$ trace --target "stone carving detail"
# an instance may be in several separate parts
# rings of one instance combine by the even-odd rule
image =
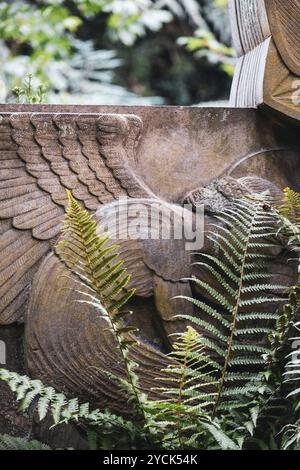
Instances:
[[[239,107],[257,107],[263,104],[292,118],[300,120],[299,104],[300,98],[300,59],[299,54],[300,0],[230,0],[230,10],[233,33],[234,46],[239,58],[234,79],[231,96],[231,105]]]
[[[3,115],[0,124],[0,151],[1,157],[0,180],[0,223],[1,245],[0,274],[0,324],[5,325],[21,320],[28,296],[28,288],[40,262],[59,233],[66,203],[66,189],[70,189],[78,200],[90,211],[95,211],[100,205],[122,196],[142,197],[151,195],[150,189],[146,188],[134,173],[134,154],[142,129],[142,121],[136,116],[106,114],[100,115],[67,115],[15,113],[11,115]]]
[[[94,213],[99,224],[110,230],[117,198],[130,197],[130,204],[141,202],[148,207],[153,200],[158,201],[163,211],[171,211],[179,217],[185,212],[182,203],[205,204],[205,229],[211,222],[216,223],[215,212],[232,204],[232,198],[268,189],[279,202],[282,188],[288,185],[299,191],[299,140],[284,130],[274,126],[272,120],[253,110],[186,108],[128,108],[130,110],[86,107],[81,114],[76,107],[46,107],[34,113],[24,106],[25,113],[5,106],[0,121],[0,316],[1,338],[7,345],[8,367],[15,370],[24,369],[21,357],[23,336],[22,324],[26,313],[25,349],[28,373],[65,392],[101,407],[108,406],[118,412],[130,412],[126,395],[102,373],[105,369],[120,377],[123,372],[119,363],[113,338],[92,306],[85,303],[74,309],[78,294],[74,289],[76,281],[51,251],[59,234],[66,204],[66,189],[70,189],[85,208]],[[300,23],[300,0],[230,0],[234,42],[239,58],[232,90],[231,102],[234,106],[255,108],[263,105],[299,121],[299,92],[300,60],[298,42]],[[180,300],[170,301],[173,296],[200,295],[186,278],[194,274],[210,282],[209,274],[190,264],[198,258],[185,250],[185,240],[136,240],[119,240],[119,250],[137,291],[129,306],[134,311],[133,324],[140,328],[140,345],[131,352],[139,367],[142,388],[154,397],[153,382],[167,362],[168,335],[186,326],[173,318],[175,313],[191,313],[191,305]],[[277,284],[288,283],[294,273],[282,252],[275,253],[274,273],[280,273]],[[0,398],[8,417],[10,412],[7,390]],[[211,243],[206,238],[203,250],[210,253]],[[133,112],[143,117],[145,128],[140,117],[124,112]],[[143,179],[151,185],[154,181],[154,194]],[[156,197],[159,190],[164,200]],[[137,161],[138,154],[143,156],[142,161]]]
[[[126,397],[115,386],[113,382],[104,380],[103,369],[122,375],[122,370],[119,365],[113,338],[95,308],[83,303],[74,312],[74,304],[80,295],[76,291],[76,282],[55,255],[51,254],[43,262],[34,283],[27,315],[26,342],[27,364],[32,375],[41,378],[57,387],[63,387],[66,392],[84,397],[88,395],[89,400],[102,407],[108,405],[116,411],[126,411]],[[139,304],[134,301],[131,306],[136,315],[134,319],[135,325],[140,328],[140,345],[133,353],[134,358],[140,365],[140,376],[145,390],[153,397],[153,378],[160,375],[161,364],[167,362],[167,357],[162,354],[166,349],[168,335],[182,330],[186,325],[173,318],[178,312],[190,314],[192,307],[188,302],[179,300],[169,300],[176,295],[190,296],[199,294],[185,278],[195,275],[203,279],[208,276],[199,267],[191,265],[193,261],[197,261],[197,255],[190,255],[185,248],[184,240],[118,240],[119,251],[132,277],[132,285],[137,287],[137,295],[143,301]],[[224,177],[211,183],[205,188],[198,188],[187,195],[184,200],[196,204],[205,204],[207,209],[205,224],[218,223],[213,217],[216,212],[232,204],[232,199],[248,194],[269,190],[273,196],[280,198],[282,194],[273,183],[259,177],[246,177],[238,179]],[[114,202],[104,206],[96,214],[97,221],[109,230],[113,220],[114,206],[118,203]],[[288,266],[282,267],[282,254],[279,249],[277,261],[274,262],[274,272],[281,272],[282,277],[281,282],[293,277],[293,268]],[[177,215],[181,208],[177,205],[160,202],[162,209],[173,210]],[[144,206],[154,201],[149,199],[132,199],[128,204],[142,202]],[[149,298],[154,297],[154,302],[148,309],[144,306]],[[212,249],[208,242],[203,248],[207,253]],[[64,290],[60,289],[62,275],[64,280]],[[151,325],[154,330],[151,338]]]
[[[80,309],[73,309],[79,294],[74,292],[75,281],[70,274],[64,278],[62,290],[62,275],[67,274],[63,266],[51,250],[58,237],[66,203],[65,189],[70,189],[83,206],[94,213],[99,225],[105,225],[107,230],[111,229],[113,211],[119,197],[129,196],[129,204],[141,202],[148,207],[153,201],[159,202],[163,212],[171,210],[179,218],[186,210],[179,204],[187,202],[195,206],[204,203],[206,207],[205,225],[212,221],[215,212],[231,204],[232,197],[239,197],[250,192],[268,189],[276,196],[278,190],[274,184],[256,176],[240,177],[221,176],[207,185],[200,185],[173,204],[158,198],[144,183],[137,170],[136,153],[142,129],[142,120],[134,115],[96,114],[4,113],[0,125],[0,200],[1,256],[0,261],[1,283],[0,324],[5,325],[21,321],[26,312],[25,350],[29,374],[70,394],[89,399],[98,406],[108,406],[113,396],[116,411],[124,411],[125,397],[108,381],[103,382],[103,375],[90,367],[107,368],[121,374],[112,338],[103,326],[98,314],[89,306],[81,304]],[[167,359],[164,354],[168,346],[168,335],[185,327],[173,316],[178,312],[191,314],[191,305],[181,300],[170,302],[171,297],[197,295],[188,281],[182,280],[195,274],[200,275],[191,265],[193,259],[185,247],[186,240],[137,240],[119,240],[119,251],[132,277],[132,285],[137,288],[137,295],[130,306],[135,312],[133,321],[141,330],[141,346],[133,353],[141,365],[141,376],[144,388],[150,392],[154,379]],[[288,153],[288,160],[295,163],[295,155]],[[212,248],[206,243],[204,250],[208,251]],[[142,230],[147,228],[147,220]]]

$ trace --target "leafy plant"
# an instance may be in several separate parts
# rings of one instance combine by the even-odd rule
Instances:
[[[284,193],[284,199],[283,203],[280,208],[280,213],[291,222],[297,225],[300,225],[300,194],[290,188],[285,188]]]
[[[123,265],[123,261],[118,260],[118,255],[115,245],[108,245],[109,238],[108,234],[98,235],[96,223],[88,212],[82,209],[69,190],[68,193],[69,202],[61,238],[57,246],[56,251],[61,260],[78,276],[83,287],[87,287],[90,293],[85,301],[96,307],[103,318],[107,321],[108,327],[117,344],[117,349],[120,355],[126,374],[126,379],[116,379],[120,386],[126,389],[130,399],[146,426],[148,422],[148,418],[144,405],[147,398],[141,389],[138,376],[136,372],[137,365],[130,356],[131,346],[138,344],[134,334],[138,330],[127,325],[124,320],[128,315],[128,311],[121,310],[134,294],[134,289],[127,289],[130,279]]]
[[[53,427],[63,423],[70,423],[82,425],[86,428],[89,435],[93,429],[98,429],[99,438],[105,435],[106,443],[109,439],[111,446],[116,442],[129,445],[133,442],[142,442],[145,437],[142,429],[138,424],[112,413],[108,410],[101,411],[98,409],[91,410],[89,403],[80,404],[77,398],[69,399],[63,394],[56,391],[54,388],[46,386],[39,380],[34,380],[24,375],[9,371],[5,369],[0,369],[0,380],[6,382],[15,395],[17,400],[20,404],[20,411],[26,412],[34,405],[41,421],[46,417],[48,413],[52,416]],[[0,437],[0,445],[7,445],[12,444],[13,448],[19,442],[9,441],[9,437],[2,441]],[[21,446],[24,442],[20,441]]]
[[[121,42],[127,46],[131,46],[139,39],[145,36],[149,32],[156,32],[176,18],[183,18],[189,21],[197,24],[204,21],[201,16],[199,2],[196,0],[106,0],[104,3],[97,0],[75,0],[79,9],[84,16],[91,17],[102,12],[107,15],[108,34],[112,40]]]
[[[279,209],[279,211],[282,217],[282,233],[286,236],[288,240],[288,244],[293,252],[297,253],[298,261],[298,272],[300,275],[300,194],[296,192],[289,188],[284,189],[284,199],[283,203]]]
[[[207,282],[197,279],[193,280],[210,301],[188,299],[202,312],[197,316],[179,316],[194,324],[203,333],[198,338],[199,345],[205,346],[206,364],[210,356],[210,366],[201,366],[201,374],[196,367],[191,369],[193,380],[187,380],[189,398],[181,411],[172,402],[173,422],[168,413],[169,401],[164,402],[159,415],[162,421],[164,416],[169,416],[166,421],[169,432],[166,436],[174,438],[174,422],[182,424],[176,429],[181,431],[181,445],[197,448],[216,448],[211,436],[203,432],[208,426],[221,448],[240,448],[263,445],[268,446],[267,439],[273,439],[271,426],[274,421],[274,408],[277,414],[281,410],[285,395],[283,370],[284,356],[284,349],[299,305],[300,291],[297,286],[287,291],[287,300],[278,313],[271,314],[265,311],[261,306],[270,303],[284,303],[284,296],[277,294],[286,291],[286,286],[277,285],[271,282],[272,249],[281,245],[281,241],[277,238],[279,225],[282,221],[276,210],[260,199],[246,200],[236,201],[234,209],[227,209],[217,217],[223,224],[210,236],[218,252],[217,256],[202,254],[204,261],[197,263],[201,270],[209,272],[213,281]],[[177,367],[173,371],[178,379],[171,378],[179,388],[172,391],[175,397],[182,388],[182,370]],[[197,404],[195,409],[201,409],[202,415],[198,415],[193,428],[191,401]],[[265,441],[259,441],[261,426],[266,432]],[[181,412],[180,419],[176,420],[176,410]],[[289,399],[288,405],[289,417],[292,403]],[[210,388],[209,392],[205,391],[207,381]],[[168,396],[170,390],[161,390]],[[180,352],[186,358],[183,348]],[[281,422],[277,422],[278,430]],[[203,380],[202,372],[206,373]],[[198,394],[203,389],[203,395]],[[199,361],[201,356],[198,351]],[[194,389],[193,379],[196,384]]]
[[[264,371],[265,361],[263,357],[271,351],[264,338],[273,332],[276,315],[266,312],[264,306],[284,300],[278,292],[283,293],[287,286],[273,284],[271,271],[272,255],[270,250],[279,244],[272,235],[276,232],[277,214],[271,207],[260,200],[243,199],[235,202],[234,208],[226,209],[217,218],[225,225],[209,236],[218,252],[217,256],[201,253],[202,261],[197,263],[198,267],[208,272],[213,280],[213,285],[200,279],[191,279],[202,291],[214,299],[218,305],[217,309],[207,302],[188,298],[201,312],[198,317],[188,316],[183,317],[201,328],[204,336],[204,343],[211,352],[219,365],[219,381],[217,395],[212,408],[212,416],[218,416],[222,413],[231,413],[236,408],[241,409],[245,398],[245,408],[248,409],[254,393],[261,387],[258,370]],[[271,234],[271,239],[266,234]]]
[[[285,379],[285,390],[288,390],[287,400],[293,400],[290,420],[283,428],[281,432],[282,436],[282,447],[284,450],[289,449],[300,450],[300,415],[299,417],[300,403],[299,399],[300,391],[300,366],[299,353],[300,337],[296,336],[289,338],[289,350],[288,359],[283,376]],[[280,212],[283,217],[284,234],[288,237],[289,243],[293,251],[297,254],[298,260],[298,274],[300,273],[300,263],[299,259],[300,253],[300,194],[287,187],[284,192],[285,197]],[[299,292],[300,278],[298,275],[298,294],[294,293],[293,301],[296,314],[299,314],[300,306],[300,296]],[[297,335],[299,331],[299,315],[294,315],[293,332]],[[290,334],[291,328],[288,331]]]
[[[271,348],[269,354],[265,355],[266,365],[265,371],[262,375],[262,392],[259,401],[260,408],[252,444],[264,449],[269,445],[271,449],[280,449],[283,445],[280,437],[279,430],[283,427],[286,429],[288,423],[294,422],[294,403],[290,396],[286,399],[290,389],[285,378],[285,360],[286,350],[288,349],[289,337],[293,328],[293,322],[299,310],[300,294],[300,290],[299,286],[295,286],[289,289],[288,302],[281,309],[278,313],[276,324],[274,329],[268,338]]]
[[[207,58],[212,63],[219,64],[222,70],[227,73],[231,77],[233,77],[235,68],[235,60],[234,58],[235,54],[233,49],[219,42],[214,34],[209,30],[200,28],[195,31],[194,36],[186,37],[180,37],[177,42],[180,45],[185,47],[189,51],[193,53],[198,59]]]
[[[160,438],[162,447],[168,449],[205,449],[209,442],[217,443],[223,449],[238,449],[237,445],[223,432],[219,423],[211,415],[209,411],[213,405],[217,394],[218,382],[214,375],[214,369],[220,367],[206,354],[201,335],[194,329],[190,325],[185,332],[179,335],[178,341],[174,343],[172,351],[170,355],[174,362],[170,364],[168,368],[163,370],[165,377],[161,378],[162,386],[158,389],[162,396],[161,400],[148,403],[148,409],[152,415],[151,425],[155,431],[155,435]]]
[[[0,58],[2,66],[0,73],[0,101],[4,102],[13,100],[9,90],[21,86],[21,80],[29,72],[43,82],[48,81],[49,103],[118,104],[159,104],[167,99],[169,104],[189,104],[211,99],[222,99],[227,97],[231,79],[221,71],[232,72],[232,60],[225,52],[230,44],[229,22],[223,6],[206,0],[86,0],[26,2],[20,0],[0,1]],[[204,31],[206,39],[193,57],[176,43],[178,37],[190,38],[191,44],[199,40],[198,31]],[[82,60],[87,53],[98,58],[93,70],[86,67],[87,61],[81,66],[74,65],[80,54]],[[122,59],[122,67],[105,68]],[[99,70],[106,76],[103,81],[92,77],[99,77]],[[208,82],[207,74],[217,78]],[[199,75],[203,80],[199,85]]]
[[[8,1],[0,1],[0,38],[6,41],[13,41],[15,53],[26,46],[30,47],[32,59],[41,63],[51,59],[65,59],[68,55],[70,51],[70,34],[76,31],[81,23],[80,17],[72,16],[69,10],[63,6],[63,1],[56,1],[46,0],[38,5],[33,5],[27,2],[18,0]]]
[[[94,47],[92,41],[77,40],[72,40],[72,55],[67,62],[58,61],[50,63],[44,70],[51,84],[52,90],[49,94],[49,102],[55,103],[60,102],[64,104],[68,103],[79,104],[93,104],[97,102],[98,105],[116,105],[114,104],[142,105],[163,104],[163,98],[152,96],[140,96],[115,83],[115,77],[121,69],[123,62],[118,56],[116,51],[112,50],[104,49],[99,50]]]
[[[292,351],[289,355],[289,360],[286,366],[286,371],[285,376],[288,383],[293,386],[292,392],[290,392],[289,396],[295,396],[300,395],[300,347],[299,349],[300,343],[300,336],[291,338],[292,346]],[[300,323],[298,322],[294,324],[295,331],[299,332]],[[300,306],[300,295],[298,298],[298,310]]]
[[[23,104],[57,103],[68,104],[103,104],[107,105],[124,104],[161,104],[164,100],[159,97],[139,96],[123,87],[114,83],[115,73],[119,70],[123,63],[114,50],[95,50],[91,41],[84,41],[71,39],[72,53],[68,60],[64,61],[58,60],[49,60],[43,65],[42,70],[29,60],[28,56],[22,55],[14,57],[9,57],[7,49],[4,45],[0,50],[0,58],[3,64],[0,74],[2,81],[2,90],[0,81],[0,99]],[[11,90],[7,89],[11,83],[16,84]],[[25,72],[32,69],[31,73]]]
[[[41,103],[46,91],[42,88],[28,100],[26,94],[27,83],[21,83],[23,77],[29,72],[43,82],[47,81],[47,87],[51,90],[50,101],[57,103],[57,101],[70,102],[69,95],[72,95],[72,102],[94,103],[96,98],[101,105],[101,97],[106,99],[105,104],[128,104],[139,100],[138,96],[113,83],[112,71],[121,63],[116,57],[116,52],[109,50],[96,50],[90,41],[80,41],[74,35],[85,19],[103,12],[108,18],[109,31],[115,31],[115,35],[120,39],[130,36],[134,42],[137,36],[145,33],[146,22],[150,28],[159,29],[164,21],[172,19],[172,15],[165,10],[154,7],[148,2],[147,11],[140,11],[144,0],[139,7],[135,1],[127,1],[127,9],[125,3],[113,1],[107,2],[74,0],[73,4],[78,10],[78,16],[71,14],[70,4],[60,0],[55,2],[48,0],[34,5],[16,0],[10,2],[0,2],[0,25],[1,59],[4,65],[1,71],[2,91],[3,99],[10,99],[9,89],[13,89],[18,103]],[[140,98],[140,104],[154,104],[163,101],[154,97],[153,100]],[[89,58],[94,60],[94,69],[90,69],[91,59],[87,65],[87,53]],[[138,8],[138,14],[127,15],[133,8]],[[81,84],[81,90],[76,89],[76,85]],[[85,61],[80,65],[80,58]]]
[[[300,342],[300,338],[290,336],[298,330],[298,318],[300,303],[300,287],[299,282],[289,290],[289,301],[284,307],[276,322],[276,328],[270,336],[272,351],[268,358],[269,366],[266,376],[269,388],[270,399],[266,402],[261,429],[265,435],[269,431],[273,444],[278,443],[278,448],[299,450],[300,438],[299,430],[300,426],[299,407],[300,403],[298,398],[300,375],[298,348]],[[287,243],[293,251],[297,253],[299,274],[299,264],[300,242],[299,230],[300,198],[298,193],[287,187],[284,191],[284,201],[279,210],[281,217],[280,223],[281,227],[280,231],[287,239]],[[286,353],[288,358],[288,363],[286,364]],[[278,429],[282,430],[278,434]]]
[[[112,38],[120,40],[127,46],[132,46],[136,39],[145,35],[147,30],[158,31],[166,23],[170,22],[172,19],[172,14],[159,6],[159,2],[152,2],[152,0],[121,0],[113,0],[104,7],[104,12],[109,12],[108,25]]]
[[[35,87],[33,83],[33,75],[28,73],[20,87],[16,87],[13,89],[13,93],[16,97],[16,101],[19,105],[20,103],[25,104],[39,104],[45,102],[46,98],[46,88],[44,84],[40,83]]]
[[[86,420],[92,422],[98,422],[102,420],[108,423],[109,419],[107,414],[103,420],[103,415],[97,410],[91,412],[87,403],[79,405],[78,399],[67,400],[66,396],[62,393],[58,393],[51,387],[44,386],[40,380],[32,380],[28,377],[5,369],[0,369],[0,376],[1,380],[7,382],[11,390],[16,394],[16,398],[20,403],[20,411],[27,411],[34,402],[37,406],[38,415],[40,420],[44,419],[49,411],[51,414],[55,425],[64,422]],[[112,421],[116,418],[112,416]]]
[[[51,448],[45,444],[42,443],[38,441],[34,440],[31,441],[25,438],[16,437],[5,434],[4,435],[0,435],[0,451],[7,450],[39,450],[37,451],[46,450],[51,450]]]
[[[106,322],[114,340],[126,373],[125,378],[109,374],[108,379],[126,391],[136,411],[136,419],[129,421],[108,411],[90,411],[87,404],[80,405],[77,399],[70,400],[40,382],[1,369],[0,379],[7,381],[21,403],[21,409],[26,410],[35,400],[41,420],[50,410],[55,424],[63,422],[80,422],[97,427],[93,447],[97,440],[97,429],[111,437],[108,444],[113,447],[114,435],[124,437],[118,440],[126,446],[136,445],[168,449],[239,449],[256,447],[265,448],[299,448],[299,387],[295,386],[299,381],[299,361],[291,361],[285,366],[286,349],[300,304],[300,289],[298,285],[291,288],[273,282],[272,262],[274,258],[273,250],[283,247],[282,231],[291,221],[281,214],[260,196],[235,201],[233,207],[225,209],[218,217],[220,223],[209,236],[215,247],[216,254],[198,254],[202,259],[196,263],[199,271],[210,275],[212,280],[206,281],[200,277],[191,279],[202,293],[201,299],[187,298],[199,311],[198,315],[177,315],[191,323],[187,330],[179,335],[170,354],[170,362],[153,385],[160,398],[151,401],[141,388],[138,373],[138,365],[131,358],[131,347],[138,347],[134,329],[128,326],[127,314],[122,308],[135,292],[127,287],[130,279],[118,257],[116,246],[110,244],[108,236],[97,232],[96,222],[77,202],[69,191],[69,204],[61,237],[56,250],[61,259],[77,277],[86,302],[95,306]],[[275,303],[279,305],[278,311],[270,313],[270,309]]]

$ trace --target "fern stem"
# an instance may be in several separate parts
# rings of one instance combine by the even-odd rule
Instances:
[[[145,409],[143,401],[141,400],[139,388],[135,385],[133,379],[130,365],[131,361],[128,359],[127,355],[124,351],[122,345],[122,341],[119,333],[116,327],[115,323],[108,313],[112,328],[115,334],[121,353],[127,377],[132,390],[136,401],[137,409],[140,413],[143,419],[145,427],[148,425],[148,418]],[[149,428],[149,432],[151,435],[151,428]]]
[[[183,364],[183,368],[182,373],[180,377],[178,395],[178,402],[177,400],[178,405],[182,405],[184,402],[184,392],[183,394],[185,384],[185,380],[187,376],[188,360],[189,352],[187,347],[186,347],[184,359]],[[182,429],[180,423],[180,413],[176,413],[178,420],[177,418],[176,424],[178,440],[180,448],[181,449],[185,448],[184,447],[184,442],[182,438]]]
[[[148,419],[139,387],[135,382],[138,382],[138,377],[133,374],[134,364],[128,356],[130,347],[123,339],[123,332],[119,325],[120,320],[114,318],[118,312],[118,308],[110,308],[107,304],[108,300],[102,292],[101,282],[96,275],[95,254],[91,249],[91,238],[93,243],[97,243],[99,239],[93,222],[91,222],[91,216],[84,210],[80,206],[68,190],[69,206],[67,216],[72,220],[75,215],[76,230],[78,231],[83,246],[84,254],[84,259],[86,274],[95,291],[97,298],[106,310],[107,316],[113,335],[117,342],[119,351],[123,362],[128,382],[133,394],[136,403],[137,411],[141,414],[146,428],[148,424]],[[89,217],[83,223],[79,223],[82,217]],[[87,237],[87,225],[91,223],[89,233]],[[66,230],[68,233],[68,226]],[[151,435],[151,428],[149,432]]]
[[[256,209],[252,217],[247,236],[246,241],[243,247],[243,256],[241,265],[239,283],[237,293],[237,300],[232,312],[232,319],[230,335],[228,340],[227,347],[224,364],[221,377],[219,383],[218,391],[216,399],[214,405],[212,413],[212,418],[214,419],[217,413],[218,407],[222,398],[222,393],[225,385],[226,375],[231,357],[233,342],[238,320],[238,316],[242,291],[244,283],[245,266],[248,254],[248,249],[256,215],[258,211],[259,205],[256,205]]]

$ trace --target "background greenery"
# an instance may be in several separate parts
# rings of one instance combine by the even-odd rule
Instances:
[[[164,104],[191,105],[206,101],[227,100],[234,67],[233,51],[230,47],[230,30],[227,9],[227,0],[11,0],[0,2],[0,101],[15,101],[12,90],[21,85],[27,73],[34,75],[33,86],[37,87],[40,82],[47,84],[49,102],[99,104]],[[21,93],[18,101],[25,102],[28,97]]]

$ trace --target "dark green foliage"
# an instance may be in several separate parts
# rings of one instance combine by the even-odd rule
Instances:
[[[49,85],[49,102],[94,104],[96,96],[98,104],[160,103],[185,105],[228,98],[234,61],[231,56],[229,23],[225,0],[169,0],[165,1],[141,0],[101,1],[97,0],[39,1],[12,0],[0,2],[0,56],[3,66],[0,71],[0,79],[4,85],[0,90],[2,100],[12,100],[9,90],[21,86],[21,80],[29,72]],[[73,67],[73,59],[77,55],[79,42],[83,47],[90,46],[95,57],[99,56],[99,68],[109,64],[105,53],[111,54],[120,64],[116,67],[107,69],[112,73],[100,76],[95,68],[94,78],[87,78],[87,67]],[[80,78],[73,80],[75,72]]]
[[[202,254],[197,268],[209,273],[213,282],[205,282],[201,277],[192,279],[203,294],[200,301],[194,298],[185,299],[198,307],[198,316],[180,316],[195,325],[179,335],[170,354],[170,365],[163,370],[154,387],[161,397],[157,401],[149,400],[140,385],[137,366],[130,358],[131,345],[138,347],[132,327],[124,324],[125,312],[121,309],[134,292],[127,289],[129,277],[118,258],[115,246],[110,245],[107,236],[96,233],[96,223],[69,193],[69,203],[62,235],[57,248],[60,257],[88,291],[87,300],[99,309],[99,314],[105,318],[114,337],[126,374],[126,379],[108,376],[119,387],[125,389],[137,412],[135,421],[128,421],[107,411],[89,411],[88,404],[80,405],[76,399],[70,400],[43,384],[4,370],[0,370],[0,379],[5,380],[16,394],[24,411],[35,401],[42,420],[50,410],[55,424],[62,422],[84,422],[88,427],[90,448],[130,448],[137,445],[142,448],[185,449],[275,449],[299,448],[300,439],[299,422],[299,381],[300,377],[299,358],[291,348],[290,337],[293,343],[298,340],[296,320],[300,302],[300,289],[298,285],[290,288],[273,283],[272,266],[274,247],[281,249],[287,235],[294,237],[294,229],[288,233],[285,228],[296,223],[280,213],[261,197],[237,200],[232,208],[224,210],[218,217],[221,224],[210,236],[215,248],[216,254]],[[276,312],[268,313],[275,302],[279,306]],[[293,248],[297,247],[297,239],[293,238]]]
[[[261,414],[256,433],[258,445],[265,450],[267,443],[274,449],[299,449],[300,440],[299,389],[300,376],[299,359],[299,340],[297,336],[299,324],[296,322],[299,318],[300,294],[299,275],[298,283],[289,289],[288,296],[288,301],[279,312],[274,330],[269,336],[271,351],[267,357],[268,367],[265,376],[267,398],[264,401]],[[299,224],[300,203],[299,194],[287,187],[284,192],[284,204],[279,208],[280,220],[280,232],[285,238],[290,249],[297,254],[296,258],[299,268],[299,253],[300,249]]]
[[[20,450],[39,450],[37,451],[46,450],[50,450],[52,449],[48,446],[40,442],[34,440],[30,441],[24,438],[16,437],[5,434],[4,435],[0,435],[0,451],[11,450],[15,450],[13,451]]]
[[[16,99],[16,104],[38,104],[45,103],[46,99],[46,88],[44,84],[38,83],[36,87],[33,83],[33,78],[32,74],[28,74],[24,79],[20,86],[15,87],[12,91]]]

